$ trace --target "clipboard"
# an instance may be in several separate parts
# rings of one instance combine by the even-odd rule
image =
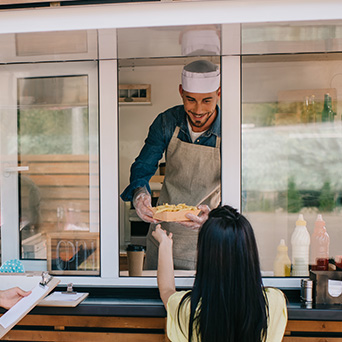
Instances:
[[[42,272],[42,280],[31,290],[31,294],[26,297],[24,297],[10,309],[0,317],[0,339],[11,329],[30,311],[37,305],[37,303],[53,290],[58,284],[60,280],[51,276],[46,272]]]
[[[73,292],[75,293],[59,292],[53,292],[53,293],[46,297],[38,303],[38,306],[43,306],[64,307],[75,307],[85,299],[89,294],[90,293],[81,293]]]

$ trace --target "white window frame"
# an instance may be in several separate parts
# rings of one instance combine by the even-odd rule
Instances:
[[[293,1],[233,1],[173,2],[122,4],[112,4],[96,6],[84,6],[4,11],[0,11],[0,34],[6,33],[93,29],[110,29],[131,27],[220,24],[315,20],[339,20],[342,9],[342,2],[338,0],[324,0],[312,2],[312,0],[295,0]],[[145,286],[157,286],[156,278],[129,278],[119,277],[119,228],[118,216],[119,210],[118,172],[117,125],[118,108],[116,92],[117,88],[117,62],[115,58],[106,60],[106,51],[99,51],[100,56],[99,69],[99,79],[100,95],[99,99],[100,117],[100,163],[101,261],[101,277],[61,277],[64,284],[71,282],[84,285]],[[222,201],[240,207],[240,148],[240,126],[240,102],[240,75],[235,72],[240,62],[238,56],[222,57],[223,74],[233,71],[233,75],[228,82],[223,76],[222,89],[223,99],[222,110],[229,113],[222,121],[223,138],[222,143]],[[300,287],[299,279],[266,279],[265,284],[284,287]],[[18,241],[18,229],[13,229],[14,233],[3,229],[2,241]],[[19,247],[7,246],[3,245],[3,256],[19,257]],[[176,287],[189,286],[193,283],[193,278],[176,278]],[[18,212],[12,212],[13,217],[2,224],[17,227]],[[2,197],[2,214],[7,208],[5,202],[14,200],[10,195],[9,199]],[[11,194],[17,193],[17,186],[14,182],[11,186]],[[228,165],[228,156],[235,160],[233,167]],[[44,268],[42,263],[38,269]],[[1,164],[3,170],[4,166],[3,160]],[[141,15],[143,9],[145,16]],[[60,19],[63,18],[63,26]]]

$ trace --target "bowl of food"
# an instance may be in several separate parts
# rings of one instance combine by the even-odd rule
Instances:
[[[168,203],[154,207],[150,208],[153,212],[153,218],[162,221],[167,222],[186,221],[190,221],[191,220],[186,217],[186,214],[190,213],[196,215],[200,214],[200,209],[194,206],[189,206],[183,203],[175,205],[176,204],[169,204]]]

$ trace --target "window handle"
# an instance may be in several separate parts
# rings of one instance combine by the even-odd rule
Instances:
[[[4,177],[9,177],[11,173],[19,172],[24,171],[29,171],[29,166],[18,166],[14,167],[6,167],[4,170]]]

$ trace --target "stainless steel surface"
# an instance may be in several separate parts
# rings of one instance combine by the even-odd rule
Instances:
[[[301,299],[306,303],[312,303],[313,299],[313,281],[308,279],[302,279],[301,282]]]

